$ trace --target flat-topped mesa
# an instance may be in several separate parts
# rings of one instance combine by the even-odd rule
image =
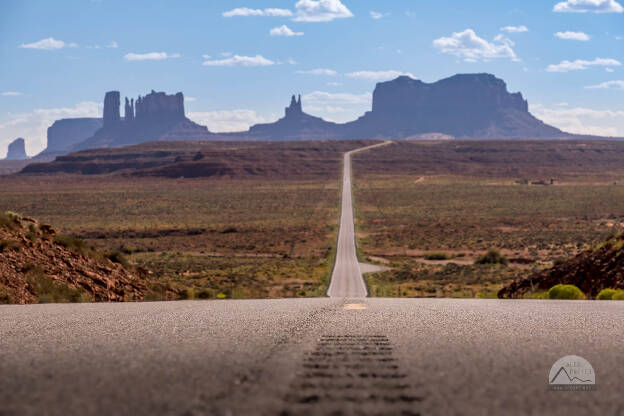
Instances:
[[[47,130],[47,148],[37,156],[55,156],[68,153],[72,147],[91,137],[94,133],[102,127],[103,123],[103,118],[74,118],[70,119],[64,119],[56,120]]]
[[[521,93],[509,93],[505,82],[491,74],[460,74],[429,84],[403,75],[391,81],[377,84],[373,94],[373,112],[401,113],[412,112],[419,110],[448,109],[471,112],[477,110],[482,113],[506,109],[512,109],[528,113],[528,104]]]
[[[285,108],[285,117],[287,118],[300,115],[303,114],[302,107],[301,99],[301,95],[298,96],[298,99],[296,99],[295,95],[292,95],[290,106]]]
[[[361,138],[382,137],[400,138],[405,137],[415,137],[422,134],[439,133],[459,138],[564,138],[567,134],[536,119],[528,110],[528,104],[521,93],[509,93],[504,81],[490,74],[460,74],[432,83],[426,83],[407,76],[401,76],[393,80],[377,84],[373,94],[372,110],[357,120],[347,124],[348,136]]]
[[[8,146],[8,150],[6,160],[22,160],[29,159],[25,151],[25,140],[22,138],[18,138],[12,142]]]
[[[134,116],[137,121],[141,120],[150,119],[183,120],[185,118],[184,107],[184,95],[180,92],[174,95],[168,95],[163,92],[156,92],[152,89],[151,93],[143,97],[139,96],[135,104],[135,114]]]
[[[105,94],[103,114],[103,118],[104,126],[111,126],[120,121],[120,91],[110,91]]]

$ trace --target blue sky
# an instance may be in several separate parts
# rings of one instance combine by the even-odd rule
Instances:
[[[122,96],[135,97],[153,89],[173,93],[181,91],[186,95],[187,116],[214,131],[233,131],[281,117],[292,93],[303,94],[304,111],[335,121],[351,121],[371,107],[371,94],[376,83],[405,73],[429,83],[456,73],[490,72],[505,80],[510,91],[522,91],[535,115],[568,131],[624,136],[624,3],[620,0],[526,0],[444,1],[386,0],[239,0],[233,1],[197,0],[163,1],[71,0],[65,1],[3,0],[0,4],[0,157],[4,157],[8,143],[19,136],[26,138],[28,154],[34,154],[45,148],[45,129],[57,118],[101,115],[104,92],[119,89]]]

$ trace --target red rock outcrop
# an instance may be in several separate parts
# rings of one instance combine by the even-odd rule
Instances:
[[[571,259],[546,270],[540,271],[520,280],[516,280],[499,291],[498,298],[518,298],[529,292],[548,290],[558,284],[568,284],[575,285],[591,297],[595,297],[604,288],[624,289],[624,235],[619,235],[608,240],[596,248],[585,251]]]
[[[30,218],[22,218],[13,214],[0,213],[0,303],[35,303],[41,301],[116,301],[143,300],[148,290],[145,280],[122,266],[109,260],[101,253],[96,252],[77,240],[57,235],[49,225],[43,225]]]

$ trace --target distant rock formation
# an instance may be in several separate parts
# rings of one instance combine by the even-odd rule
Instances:
[[[53,157],[68,153],[74,145],[82,142],[92,136],[96,131],[102,127],[103,123],[103,118],[77,118],[73,119],[63,119],[55,121],[47,130],[47,148],[37,156],[38,159],[44,157]]]
[[[8,150],[6,160],[22,160],[29,159],[25,151],[25,140],[22,138],[18,138],[12,142],[8,146]]]
[[[427,83],[404,76],[377,84],[373,94],[372,109],[356,120],[341,125],[304,113],[301,96],[293,95],[283,117],[272,123],[257,124],[242,132],[215,134],[185,117],[183,93],[172,95],[153,91],[148,95],[124,101],[124,118],[120,117],[120,94],[117,90],[105,93],[103,126],[85,137],[84,133],[94,127],[96,119],[59,120],[48,130],[48,149],[41,154],[48,155],[54,150],[64,154],[72,151],[104,147],[116,147],[152,141],[205,140],[259,141],[289,141],[343,139],[424,139],[428,138],[443,139],[461,138],[484,139],[531,139],[596,138],[568,134],[537,119],[528,110],[528,104],[521,93],[509,93],[504,81],[490,74],[460,74],[432,83]],[[72,130],[62,122],[72,123]]]
[[[301,99],[292,96],[290,106],[286,108],[284,117],[272,123],[254,125],[247,132],[219,134],[228,140],[265,140],[270,141],[287,140],[358,139],[424,139],[431,137],[447,139],[458,138],[506,139],[525,138],[542,138],[546,139],[569,138],[573,136],[542,122],[529,113],[527,102],[520,93],[509,93],[504,81],[490,74],[460,74],[430,84],[405,76],[401,76],[391,81],[378,83],[374,91],[372,109],[357,120],[343,124],[334,123],[303,113]]]
[[[94,148],[125,146],[150,141],[205,140],[211,140],[213,136],[206,127],[198,125],[185,117],[183,93],[168,95],[163,92],[157,92],[153,91],[144,97],[139,96],[136,101],[125,99],[125,117],[120,119],[120,94],[117,90],[106,93],[104,104],[104,125],[90,137],[73,147],[72,150],[80,150]]]
[[[127,97],[125,99],[125,113],[124,120],[126,121],[130,121],[134,120],[134,112],[135,114],[134,107],[134,100],[133,98],[129,101]]]
[[[342,135],[341,126],[336,123],[326,121],[321,118],[313,116],[303,112],[302,106],[301,95],[297,98],[293,95],[289,106],[285,108],[285,116],[273,123],[259,124],[252,126],[247,132],[237,133],[223,133],[219,135],[226,139],[235,140],[274,141],[291,141],[314,140],[339,139]]]
[[[109,127],[114,125],[120,121],[120,93],[117,91],[110,91],[105,94],[103,114],[104,127]]]
[[[527,101],[523,99],[521,93],[509,93],[504,81],[490,74],[460,74],[429,84],[405,76],[401,76],[391,81],[378,83],[374,91],[372,110],[357,120],[346,124],[346,135],[351,138],[370,138],[374,137],[401,138],[430,133],[439,133],[460,138],[561,138],[569,135],[540,121],[529,113]]]

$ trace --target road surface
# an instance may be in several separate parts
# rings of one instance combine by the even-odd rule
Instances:
[[[328,299],[239,300],[101,304],[0,305],[0,416],[13,415],[341,415],[585,415],[589,414],[624,415],[622,390],[624,345],[624,302],[449,299],[368,299],[355,252],[350,177],[350,153],[345,160],[341,225],[336,262]],[[551,365],[565,355],[583,356],[595,369],[597,390],[552,392],[547,389]]]
[[[378,144],[354,150],[344,154],[343,169],[343,180],[340,224],[337,245],[336,259],[327,293],[329,297],[367,297],[367,290],[357,256],[356,244],[354,226],[351,179],[351,155],[358,152],[365,151],[389,144],[393,142],[385,142]]]
[[[624,415],[624,400],[622,395],[623,365],[624,302],[588,301],[321,298],[310,299],[198,301],[110,304],[58,304],[0,307],[0,415],[152,415],[327,414],[335,410],[348,414],[499,415],[511,414],[558,415]],[[550,368],[558,358],[570,354],[583,356],[595,367],[597,390],[588,392],[553,392],[546,390]]]

